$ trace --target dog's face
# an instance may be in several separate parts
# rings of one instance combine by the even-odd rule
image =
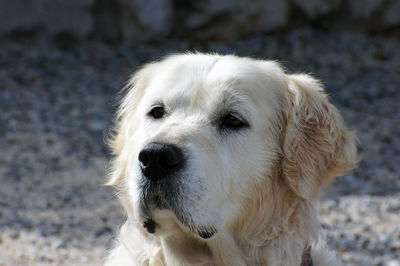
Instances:
[[[332,153],[343,153],[343,144],[331,144],[333,151],[322,157],[328,165],[325,170],[321,166],[307,165],[305,171],[298,165],[301,159],[292,158],[293,149],[301,148],[308,152],[318,152],[315,147],[303,147],[294,139],[305,137],[297,134],[308,134],[299,126],[289,124],[301,110],[294,109],[305,97],[297,95],[300,86],[294,85],[302,81],[291,80],[276,63],[228,56],[198,55],[184,55],[171,57],[145,67],[132,79],[133,87],[128,93],[121,107],[118,134],[114,141],[114,149],[118,156],[114,172],[112,183],[124,184],[133,213],[133,218],[146,226],[150,233],[157,229],[153,227],[174,220],[182,227],[205,238],[232,225],[244,210],[246,200],[255,188],[276,182],[284,184],[300,197],[308,198],[315,194],[315,189],[332,176],[348,168],[349,164],[338,166]],[[345,141],[345,131],[329,135],[333,142]],[[330,114],[331,106],[325,102],[320,109]],[[306,106],[305,116],[312,116],[312,106]],[[317,146],[324,145],[318,135]],[[317,178],[311,171],[317,172],[322,176]],[[329,131],[337,130],[329,124]],[[306,154],[310,157],[323,155]],[[312,94],[310,101],[316,100]],[[312,137],[305,142],[313,142]]]
[[[253,62],[229,57],[221,60],[210,56],[206,57],[183,58],[177,62],[173,61],[158,70],[150,80],[137,107],[135,116],[137,125],[133,138],[131,169],[129,171],[129,189],[137,220],[152,218],[159,209],[167,209],[172,211],[182,224],[202,233],[211,233],[221,228],[235,216],[250,185],[260,183],[276,158],[277,148],[277,141],[268,129],[272,128],[279,101],[277,92],[272,88],[285,86],[279,76],[274,79],[254,79],[262,73],[261,66],[257,67]],[[266,67],[277,68],[272,64]]]

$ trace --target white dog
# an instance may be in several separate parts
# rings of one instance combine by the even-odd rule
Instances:
[[[354,167],[356,160],[356,151],[353,134],[347,130],[337,109],[329,102],[318,81],[307,75],[289,75],[275,62],[228,56],[200,54],[173,55],[161,61],[146,65],[131,78],[117,116],[115,131],[110,144],[115,155],[109,184],[117,187],[121,201],[127,213],[127,220],[121,229],[116,245],[107,259],[107,265],[312,265],[311,256],[315,265],[336,265],[335,259],[324,245],[319,232],[319,225],[313,202],[319,190],[333,178]]]

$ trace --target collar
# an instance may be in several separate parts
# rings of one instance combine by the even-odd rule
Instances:
[[[301,266],[313,266],[313,263],[311,255],[311,246],[308,246],[304,251],[302,255],[302,257]]]

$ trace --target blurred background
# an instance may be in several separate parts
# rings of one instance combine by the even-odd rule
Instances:
[[[400,0],[253,0],[249,1],[227,0],[202,0],[196,1],[174,0],[0,0],[0,265],[100,265],[116,229],[124,222],[123,212],[111,189],[103,186],[110,155],[103,141],[111,124],[121,88],[131,73],[140,65],[172,53],[188,51],[214,52],[277,60],[290,72],[311,73],[322,81],[332,100],[342,113],[348,125],[356,131],[359,141],[360,164],[358,168],[347,175],[337,179],[321,198],[319,210],[323,227],[327,230],[328,243],[346,265],[375,265],[400,266],[400,4]]]

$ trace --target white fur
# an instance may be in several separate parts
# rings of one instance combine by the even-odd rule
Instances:
[[[302,253],[311,244],[315,265],[337,265],[331,253],[327,251],[319,232],[319,226],[313,202],[320,188],[336,176],[353,167],[356,161],[354,137],[345,127],[338,111],[328,101],[319,83],[307,75],[288,75],[274,62],[227,56],[197,54],[173,55],[161,61],[146,65],[132,77],[117,116],[115,134],[109,143],[115,155],[109,184],[118,188],[121,201],[127,211],[128,219],[122,228],[115,246],[107,260],[106,265],[300,265]],[[173,144],[184,150],[189,160],[176,185],[181,193],[179,198],[182,213],[190,217],[191,224],[190,228],[182,224],[172,211],[155,209],[148,210],[156,225],[156,232],[150,235],[142,226],[146,218],[140,207],[142,192],[137,184],[142,177],[137,158],[142,148],[150,142],[161,142]],[[227,112],[234,112],[249,123],[249,127],[238,130],[219,130],[217,121]],[[147,115],[153,105],[159,103],[164,105],[167,114],[161,119],[155,121]],[[201,239],[194,228],[214,228],[217,232],[209,239]]]

